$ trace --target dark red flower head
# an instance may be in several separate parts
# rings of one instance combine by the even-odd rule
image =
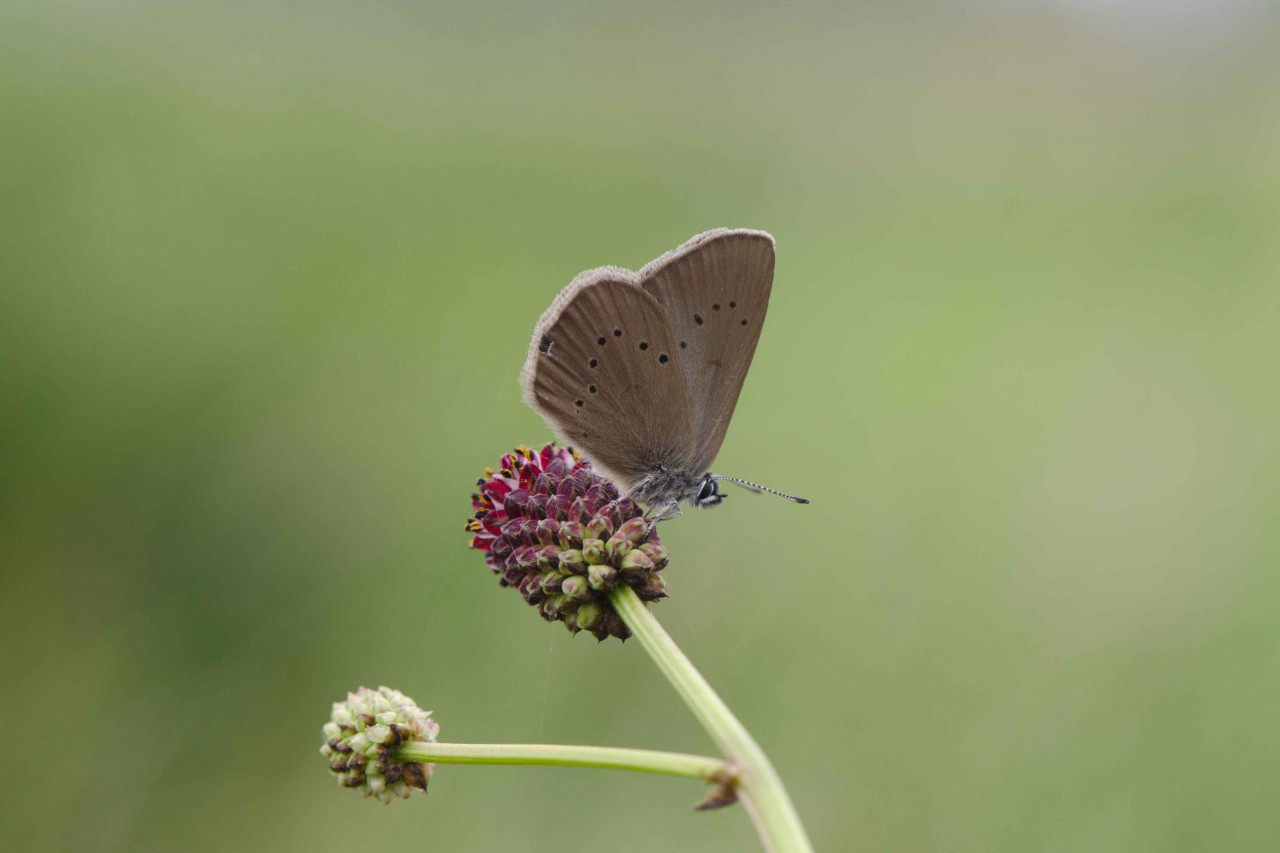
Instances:
[[[471,546],[486,553],[486,563],[498,575],[500,584],[517,588],[529,604],[536,607],[546,621],[563,621],[571,632],[587,630],[601,640],[611,635],[624,639],[631,634],[610,604],[609,594],[619,582],[631,586],[643,600],[654,601],[666,596],[666,584],[660,573],[669,559],[653,526],[633,500],[620,496],[616,486],[593,471],[574,451],[549,444],[537,451],[522,446],[502,457],[498,471],[487,469],[471,499],[475,514],[466,527],[474,536]]]

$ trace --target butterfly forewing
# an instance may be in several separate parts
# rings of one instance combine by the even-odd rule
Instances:
[[[724,439],[763,326],[774,274],[774,244],[771,235],[760,231],[719,229],[699,235],[640,270],[641,286],[663,306],[674,339],[687,389],[695,440],[689,470],[708,471]]]
[[[567,442],[579,448],[592,463],[626,492],[657,467],[684,471],[696,453],[689,398],[666,314],[656,299],[641,289],[636,273],[608,266],[582,274],[566,287],[537,324],[522,377],[526,399]]]

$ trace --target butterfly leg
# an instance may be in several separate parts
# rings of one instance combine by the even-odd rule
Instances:
[[[650,525],[649,529],[651,533],[653,529],[659,522],[673,519],[682,515],[683,513],[678,501],[672,500],[667,503],[656,515],[649,517]]]

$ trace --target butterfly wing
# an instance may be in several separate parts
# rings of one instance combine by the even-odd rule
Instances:
[[[526,400],[564,440],[580,449],[587,458],[626,493],[657,467],[684,471],[695,452],[689,398],[666,315],[659,302],[640,287],[636,272],[606,266],[580,274],[559,295],[537,324],[521,378]]]
[[[774,270],[774,242],[772,236],[762,231],[718,229],[701,234],[643,268],[639,274],[642,288],[664,307],[676,343],[690,403],[695,445],[690,461],[690,471],[708,471],[724,439],[759,338],[767,310]]]

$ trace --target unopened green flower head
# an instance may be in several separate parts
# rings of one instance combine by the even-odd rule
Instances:
[[[333,703],[331,719],[322,729],[326,742],[320,751],[329,762],[329,768],[342,786],[355,789],[366,797],[375,797],[388,804],[393,797],[408,798],[414,791],[425,792],[434,770],[434,764],[406,762],[398,758],[397,751],[402,744],[414,741],[435,742],[440,725],[431,718],[431,712],[422,710],[413,700],[398,691],[382,686],[377,691],[364,687],[348,694],[346,702]]]

